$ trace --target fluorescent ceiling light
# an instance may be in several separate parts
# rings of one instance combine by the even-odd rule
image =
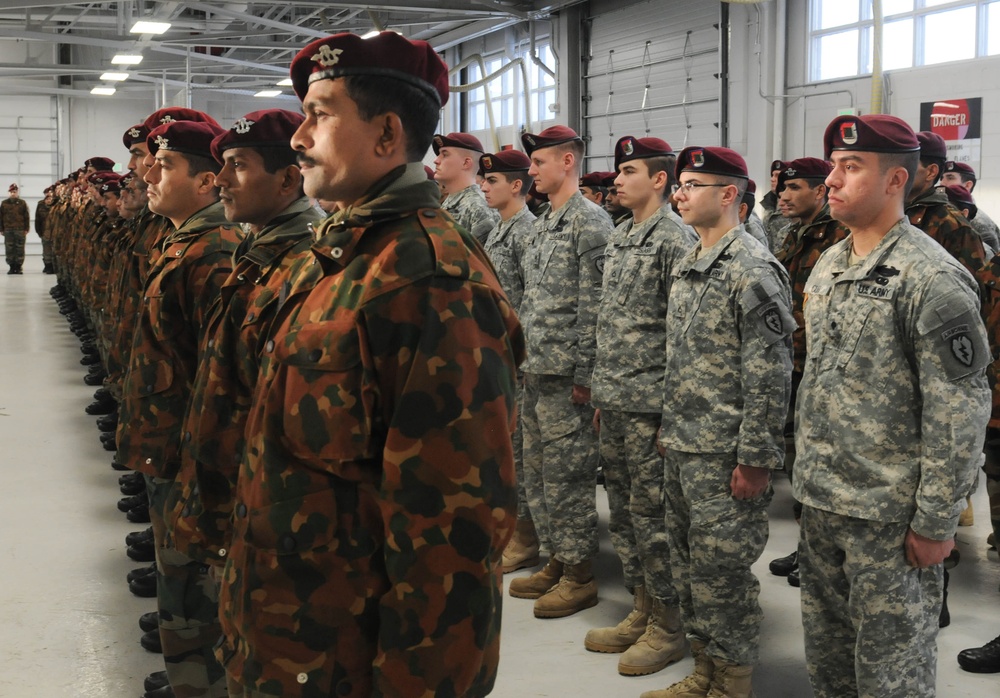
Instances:
[[[278,96],[282,94],[282,90],[263,90],[254,94],[255,97],[274,97]]]
[[[137,21],[132,27],[130,31],[132,33],[145,34],[152,34],[159,35],[165,33],[171,26],[171,24],[166,22],[142,21]]]
[[[100,77],[101,80],[110,81],[123,81],[129,78],[129,73],[119,72],[104,72]]]
[[[116,89],[113,87],[95,87],[91,89],[91,94],[106,96],[110,96],[116,93]]]
[[[291,78],[290,77],[282,80],[277,83],[276,84],[276,85],[281,86],[292,86],[293,82]]]
[[[117,54],[111,59],[112,64],[125,65],[134,65],[139,64],[142,60],[142,56],[140,55]]]

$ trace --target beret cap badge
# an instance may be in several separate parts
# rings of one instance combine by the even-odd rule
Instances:
[[[852,145],[856,143],[858,139],[857,125],[853,122],[846,122],[841,125],[841,139],[845,145]]]
[[[319,50],[309,59],[324,67],[330,67],[336,65],[340,60],[340,56],[344,50],[340,48],[334,49],[325,44],[320,46]]]
[[[232,128],[232,130],[239,134],[245,134],[249,132],[251,127],[255,122],[251,120],[245,118],[241,118],[235,122]]]

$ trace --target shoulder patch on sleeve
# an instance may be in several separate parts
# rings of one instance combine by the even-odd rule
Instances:
[[[929,300],[917,322],[917,332],[929,341],[941,358],[948,380],[956,380],[983,369],[993,360],[980,317],[969,296],[956,289]]]
[[[747,324],[754,329],[768,345],[783,339],[794,331],[796,325],[780,283],[770,275],[755,280],[743,291],[741,299]]]

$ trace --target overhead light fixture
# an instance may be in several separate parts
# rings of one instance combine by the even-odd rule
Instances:
[[[117,54],[111,60],[112,64],[123,65],[134,65],[139,64],[142,60],[142,55]]]
[[[276,84],[276,85],[281,86],[292,86],[293,82],[291,78],[290,77],[282,80],[277,83]]]
[[[129,75],[128,73],[120,72],[104,72],[100,77],[101,80],[114,82],[119,81],[123,81],[128,79]]]
[[[92,88],[91,93],[92,94],[104,96],[110,96],[116,93],[116,89],[113,87],[103,87],[100,86]]]
[[[282,94],[282,90],[263,90],[254,94],[255,97],[276,97]]]
[[[165,33],[172,25],[166,22],[144,21],[140,20],[135,22],[130,30],[131,33],[144,34],[150,34],[159,35]]]

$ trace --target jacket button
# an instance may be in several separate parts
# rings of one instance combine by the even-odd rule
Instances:
[[[255,317],[255,315],[254,313],[250,313],[247,317],[247,321],[253,321]]]
[[[272,340],[268,340],[265,346],[265,348],[266,352],[271,353],[274,349],[274,341]]]
[[[434,218],[438,215],[435,211],[431,210],[426,210],[428,211],[424,211],[424,216],[428,218]]]
[[[218,550],[218,554],[221,558],[222,557],[226,556],[227,552],[226,548],[221,548]]]
[[[335,259],[339,259],[343,255],[343,251],[340,247],[335,247],[331,249],[331,256]]]
[[[152,462],[152,458],[147,458],[145,461],[146,464],[151,464]]]
[[[308,676],[305,672],[301,672],[297,674],[296,680],[300,684],[305,684],[308,680]]]
[[[279,548],[285,552],[293,552],[297,546],[295,538],[289,534],[283,534],[279,540]]]
[[[310,361],[315,362],[319,361],[322,357],[322,350],[318,349],[314,349],[314,350],[310,352],[309,357],[308,357]]]
[[[184,437],[184,441],[186,442],[190,442],[192,438],[191,432],[187,431],[189,432],[185,432]]]
[[[236,508],[236,512],[239,517],[246,517],[247,513],[247,508],[244,503],[240,503]]]
[[[190,506],[185,506],[180,514],[184,517],[188,517],[191,515],[191,511]]]

